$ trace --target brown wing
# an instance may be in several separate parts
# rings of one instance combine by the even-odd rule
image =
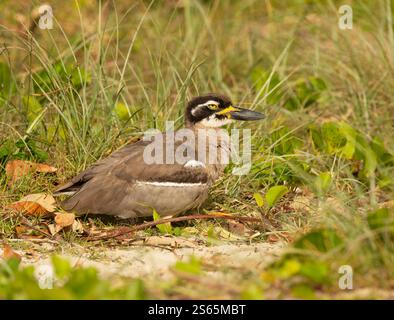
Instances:
[[[103,213],[116,214],[125,208],[118,208],[124,197],[128,197],[132,186],[136,181],[179,182],[200,183],[198,182],[207,183],[210,178],[204,168],[186,168],[181,164],[147,164],[144,160],[143,156],[145,147],[151,142],[140,141],[139,142],[129,145],[115,152],[78,175],[70,181],[57,189],[55,193],[73,192],[77,192],[63,203],[63,207],[67,210],[74,210],[81,213]]]

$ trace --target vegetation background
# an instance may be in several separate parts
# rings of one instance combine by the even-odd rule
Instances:
[[[2,0],[0,6],[0,238],[20,253],[5,254],[0,267],[0,298],[279,298],[317,298],[344,297],[393,298],[394,232],[394,129],[394,6],[391,0],[367,1],[258,0],[212,1],[207,0],[107,1],[101,0],[47,1],[54,11],[53,30],[42,30],[37,25],[41,1],[18,1]],[[200,257],[178,262],[171,270],[171,280],[153,276],[146,280],[134,275],[117,279],[101,277],[96,269],[74,266],[55,254],[52,259],[57,279],[53,290],[40,289],[31,267],[23,264],[26,255],[44,251],[44,241],[56,242],[46,254],[65,253],[77,247],[83,250],[110,250],[117,246],[127,247],[134,238],[90,243],[84,234],[65,228],[47,238],[53,218],[13,211],[9,206],[27,194],[50,193],[55,186],[126,143],[136,140],[148,128],[164,129],[165,120],[175,120],[178,127],[182,126],[185,103],[190,97],[207,92],[222,92],[241,104],[266,113],[268,119],[251,125],[253,136],[253,164],[248,176],[231,176],[231,165],[226,174],[214,187],[202,212],[218,212],[262,218],[260,225],[228,224],[219,219],[189,221],[171,225],[162,224],[138,233],[139,237],[162,236],[173,239],[192,239],[202,247],[240,243],[249,245],[272,244],[280,248],[270,263],[229,267]],[[13,160],[27,160],[33,163],[46,163],[58,169],[55,174],[30,173],[14,179],[6,172],[6,164]],[[79,220],[84,230],[120,228],[126,223],[103,218],[84,217]],[[340,290],[338,268],[350,264],[354,273],[353,291]],[[339,6],[349,4],[353,11],[353,29],[339,29]],[[22,265],[14,258],[22,254]],[[222,272],[222,277],[211,276]]]

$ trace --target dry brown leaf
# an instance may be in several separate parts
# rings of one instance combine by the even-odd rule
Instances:
[[[41,239],[43,238],[43,234],[38,233],[34,230],[25,226],[21,225],[19,225],[15,227],[15,230],[17,238],[22,239]],[[38,229],[41,229],[39,226]]]
[[[11,185],[20,178],[34,172],[45,173],[52,173],[57,171],[57,168],[50,166],[46,164],[35,163],[30,161],[22,160],[12,160],[7,162],[6,167],[6,174],[10,181]]]
[[[245,233],[246,229],[245,225],[239,222],[235,221],[229,221],[227,222],[228,230],[229,231],[237,235],[244,236],[246,232]]]
[[[12,249],[8,244],[4,244],[3,249],[3,259],[8,260],[13,258],[19,260],[17,261],[21,261],[21,256]]]
[[[394,200],[390,200],[388,201],[383,203],[379,205],[381,208],[385,208],[392,209],[394,208]]]
[[[53,173],[57,171],[57,168],[56,168],[52,166],[46,165],[48,164],[37,163],[36,166],[36,171],[40,173]]]
[[[279,234],[270,234],[267,239],[269,243],[275,243],[283,241],[286,241],[291,242],[292,240],[291,236],[286,232],[282,232]]]
[[[19,237],[24,234],[28,231],[28,228],[24,227],[26,226],[19,225],[15,227],[15,231],[18,238]]]
[[[44,215],[48,213],[51,213],[55,211],[55,204],[56,202],[52,195],[41,193],[37,194],[31,194],[24,197],[18,201],[11,204],[8,207],[20,212],[23,212],[29,215]]]
[[[56,225],[57,225],[63,228],[66,227],[73,225],[73,224],[75,220],[75,215],[72,213],[57,213],[55,217],[55,219]]]
[[[279,242],[281,239],[281,238],[274,234],[270,234],[268,237],[268,242],[273,243]]]

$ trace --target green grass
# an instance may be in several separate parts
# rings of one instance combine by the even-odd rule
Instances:
[[[128,1],[105,2],[84,0],[67,6],[60,1],[48,1],[54,8],[55,26],[51,31],[37,29],[25,35],[15,31],[22,26],[15,20],[15,11],[28,18],[29,13],[38,3],[10,5],[11,1],[3,1],[0,8],[4,14],[0,21],[0,83],[4,86],[0,92],[0,202],[4,218],[0,220],[0,232],[3,238],[11,238],[18,221],[5,206],[27,194],[52,190],[55,184],[65,180],[152,127],[164,130],[165,120],[175,120],[177,128],[182,126],[185,102],[192,96],[208,92],[221,92],[231,96],[234,101],[267,114],[266,121],[248,125],[253,133],[253,165],[248,176],[233,176],[229,173],[214,186],[204,211],[222,210],[233,213],[263,216],[267,224],[256,241],[266,241],[272,233],[285,241],[294,241],[288,248],[292,252],[296,239],[315,230],[324,238],[328,229],[341,239],[340,244],[321,251],[315,244],[301,248],[305,254],[285,255],[267,273],[269,278],[282,283],[285,294],[308,295],[305,285],[314,292],[331,292],[337,290],[336,271],[341,264],[352,265],[358,277],[358,286],[392,289],[394,283],[383,280],[393,278],[393,204],[376,226],[367,219],[393,199],[394,189],[393,171],[394,163],[393,115],[394,105],[394,61],[393,7],[390,1],[359,1],[352,3],[354,29],[345,31],[337,28],[339,1],[295,1],[291,4],[274,1],[183,1],[181,6],[174,6],[176,2],[140,1],[130,6]],[[10,188],[3,169],[9,159],[26,159],[48,163],[60,169],[56,177],[30,176]],[[270,187],[284,184],[291,190],[272,208],[258,205],[253,197],[256,192],[265,195]],[[312,263],[325,265],[331,271],[317,280],[304,270],[287,273],[286,259],[316,270],[322,270]],[[292,204],[302,196],[309,204],[295,208]],[[270,290],[271,282],[259,284],[261,290]],[[245,298],[257,290],[253,287],[245,290]],[[101,222],[107,226],[114,222]]]

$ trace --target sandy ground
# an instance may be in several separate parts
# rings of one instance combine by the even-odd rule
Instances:
[[[258,270],[270,262],[279,252],[282,246],[278,244],[260,243],[230,243],[207,246],[200,244],[192,239],[177,237],[152,236],[127,246],[106,246],[98,244],[89,247],[77,245],[62,245],[59,252],[59,245],[46,242],[40,243],[29,243],[27,249],[14,250],[20,254],[24,265],[35,265],[39,271],[38,276],[46,277],[51,273],[50,254],[56,253],[70,260],[73,266],[93,266],[98,269],[101,276],[105,278],[111,278],[112,276],[169,279],[173,274],[168,270],[179,261],[188,261],[192,255],[197,257],[204,263],[218,267],[209,273],[213,276],[220,276],[220,270],[224,268],[230,269],[245,268],[251,270]],[[19,243],[17,247],[23,246],[27,243]]]
[[[19,247],[15,251],[21,255],[23,265],[34,265],[36,269],[36,275],[40,283],[45,284],[53,275],[53,269],[50,262],[50,256],[55,253],[69,260],[73,266],[95,267],[102,278],[141,278],[148,281],[171,280],[174,274],[171,270],[177,261],[188,261],[192,255],[197,257],[206,265],[211,266],[206,273],[208,283],[217,280],[226,280],[230,283],[236,284],[238,270],[245,271],[249,270],[254,271],[263,270],[264,266],[272,262],[275,257],[279,256],[284,245],[280,243],[226,243],[208,246],[200,243],[194,239],[178,237],[152,236],[128,245],[105,245],[101,243],[92,244],[92,246],[83,246],[76,244],[56,244],[48,242],[35,242],[17,241],[11,244],[13,248]],[[394,293],[390,291],[385,291],[378,288],[365,288],[358,290],[353,290],[349,292],[339,292],[334,297],[338,299],[352,299],[375,298],[394,299]],[[0,249],[0,255],[2,255],[2,249]]]

